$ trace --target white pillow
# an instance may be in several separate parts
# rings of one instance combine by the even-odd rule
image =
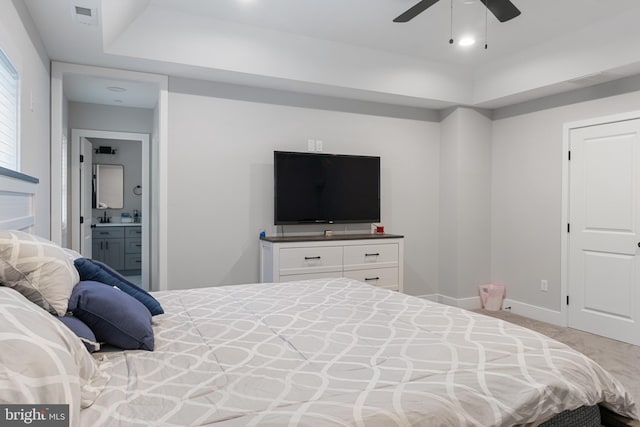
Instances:
[[[79,258],[80,258],[84,257],[78,252],[72,249],[66,248],[61,248],[62,250],[72,262]]]
[[[80,408],[88,407],[93,403],[109,379],[108,373],[101,371],[78,337],[53,316],[29,301],[13,289],[0,287],[0,402],[12,404],[70,404],[71,425],[78,425]]]
[[[79,275],[72,261],[62,248],[52,242],[24,232],[11,230],[1,230],[0,235],[0,284],[14,288],[31,301],[52,313],[62,316],[66,313],[70,296],[74,286],[79,282]]]

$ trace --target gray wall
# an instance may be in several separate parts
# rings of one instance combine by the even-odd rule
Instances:
[[[498,111],[497,117],[506,117],[493,121],[492,166],[492,237],[491,241],[493,281],[507,285],[508,297],[518,301],[554,310],[560,310],[561,253],[560,248],[563,225],[561,221],[562,204],[561,199],[562,161],[566,153],[562,153],[563,123],[632,111],[640,111],[640,91],[625,94],[544,109],[518,115],[512,115],[527,110],[526,105]],[[539,290],[541,278],[549,281],[549,291],[545,293]],[[538,100],[535,105],[545,104]]]
[[[458,158],[461,147],[460,141],[460,115],[454,111],[441,121],[440,157],[439,161],[440,175],[439,202],[437,206],[439,213],[439,221],[438,225],[439,231],[439,246],[438,257],[439,263],[438,280],[438,293],[445,292],[451,296],[457,297],[458,272],[458,243],[459,235],[457,214],[459,193]]]
[[[478,285],[489,283],[491,276],[490,249],[491,227],[491,120],[480,112],[469,108],[458,108],[444,117],[441,123],[440,175],[439,234],[440,247],[439,256],[439,294],[455,298],[475,297],[478,293]]]
[[[478,284],[489,282],[506,284],[508,298],[557,311],[560,305],[561,165],[562,126],[565,122],[636,110],[640,104],[640,91],[587,100],[578,91],[494,111],[494,121],[473,110],[461,108],[445,114],[440,123],[434,122],[432,112],[394,110],[385,117],[384,108],[365,108],[350,104],[339,112],[334,100],[277,96],[280,92],[261,91],[253,98],[250,89],[206,82],[171,78],[169,99],[168,244],[168,281],[171,288],[256,282],[258,278],[258,232],[263,229],[272,232],[272,150],[306,151],[306,139],[323,139],[326,152],[381,155],[383,171],[382,221],[389,231],[406,235],[405,285],[408,293],[419,295],[438,293],[456,298],[476,296]],[[94,106],[70,103],[70,123],[71,127],[150,132],[153,126],[152,111],[127,111],[121,107]],[[120,119],[98,121],[114,108]],[[549,293],[539,292],[540,279],[549,280]]]
[[[23,2],[15,1],[0,1],[0,47],[9,58],[19,73],[20,81],[20,172],[39,178],[36,194],[35,214],[36,218],[35,233],[46,238],[50,237],[50,97],[50,75],[49,60],[33,23]]]
[[[151,134],[153,127],[153,109],[109,106],[105,105],[69,102],[69,127],[73,129],[84,129],[108,131],[115,131]]]
[[[478,285],[488,282],[506,284],[509,299],[557,310],[560,304],[560,251],[562,126],[565,122],[634,110],[640,103],[640,91],[566,105],[555,95],[552,108],[543,109],[544,100],[535,101],[535,112],[525,104],[496,111],[493,122],[486,113],[463,107],[444,113],[441,122],[388,117],[297,105],[289,106],[262,97],[252,100],[245,88],[238,97],[228,87],[222,94],[219,84],[171,78],[169,99],[168,276],[171,289],[254,282],[258,280],[258,232],[263,229],[272,234],[272,150],[306,151],[306,139],[323,139],[326,152],[382,156],[382,221],[390,232],[406,234],[405,289],[414,296],[438,293],[455,298],[476,297]],[[541,278],[549,281],[549,293],[538,291]],[[307,229],[287,227],[289,233]],[[568,103],[577,94],[568,94]]]
[[[439,124],[432,122],[262,103],[213,97],[216,86],[205,82],[170,78],[169,108],[168,235],[168,282],[171,289],[258,282],[259,264],[258,235],[261,230],[273,231],[273,150],[306,151],[308,138],[324,140],[324,152],[381,156],[382,182],[382,222],[389,233],[405,234],[405,290],[412,295],[436,293],[438,240]]]

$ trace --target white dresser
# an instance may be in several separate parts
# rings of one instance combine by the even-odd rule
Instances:
[[[402,292],[403,288],[403,236],[387,234],[344,234],[327,237],[321,236],[305,236],[265,237],[260,240],[260,281],[264,283],[269,282],[281,282],[321,278],[336,278],[343,277],[355,279],[377,286]]]

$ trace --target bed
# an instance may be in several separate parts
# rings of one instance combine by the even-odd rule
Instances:
[[[137,351],[93,353],[111,378],[93,404],[80,412],[81,426],[198,425],[255,426],[484,426],[537,425],[562,412],[599,404],[621,415],[637,419],[636,407],[619,383],[589,358],[541,334],[492,318],[345,279],[331,279],[275,284],[255,284],[153,293],[166,309],[164,315],[154,317],[155,352]]]
[[[26,298],[18,289],[0,285],[0,403],[69,403],[71,426],[369,426],[581,426],[600,426],[600,407],[630,419],[638,419],[637,407],[618,381],[587,357],[550,338],[503,321],[343,278],[269,284],[251,284],[153,293],[165,311],[153,318],[147,313],[147,323],[155,336],[153,351],[104,348],[90,355],[83,342],[52,315],[55,303],[47,310]],[[88,288],[119,294],[123,291],[98,283]],[[82,281],[74,286],[69,308],[77,290],[89,284]],[[47,274],[39,277],[49,283]],[[49,247],[51,242],[37,243]]]
[[[347,279],[328,279],[272,284],[252,284],[154,293],[165,312],[153,317],[154,351],[108,349],[90,355],[82,341],[54,317],[65,315],[69,296],[79,280],[73,264],[62,260],[66,255],[51,255],[49,265],[61,279],[63,291],[53,286],[46,302],[3,285],[0,291],[0,403],[69,404],[70,426],[325,426],[512,426],[598,426],[600,409],[637,421],[638,408],[617,380],[584,355],[538,333],[492,318]],[[0,212],[0,229],[18,228],[31,233],[34,228],[33,201],[37,182],[0,175],[0,195],[5,205],[14,208]],[[51,242],[39,242],[38,256],[56,250]],[[41,285],[50,285],[49,274],[36,273]],[[2,274],[6,273],[7,258],[0,257]],[[10,253],[14,243],[4,245]],[[27,244],[35,245],[28,233]]]

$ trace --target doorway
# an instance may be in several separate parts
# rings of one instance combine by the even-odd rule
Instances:
[[[149,272],[151,239],[150,234],[151,228],[147,216],[152,210],[148,191],[151,187],[150,161],[151,155],[149,136],[145,134],[77,129],[71,129],[71,247],[86,257],[101,261],[129,277],[131,281],[147,290],[151,289]],[[119,192],[120,204],[106,200],[99,196],[102,183],[107,182],[107,176],[100,176],[100,166],[114,166],[114,171],[120,174],[118,179],[109,178],[109,185]],[[99,234],[110,234],[108,240]],[[101,241],[93,241],[94,233]]]
[[[67,191],[67,170],[71,172],[72,162],[79,162],[77,155],[71,158],[71,150],[67,150],[65,141],[72,139],[66,132],[72,127],[113,130],[143,131],[111,125],[91,125],[71,126],[69,122],[69,102],[74,102],[143,108],[151,110],[152,129],[148,136],[149,156],[143,156],[148,166],[150,185],[142,189],[151,207],[146,215],[148,248],[147,258],[148,286],[151,291],[167,290],[167,203],[166,199],[167,185],[168,99],[168,76],[58,62],[53,60],[51,72],[51,240],[63,246],[71,246],[71,240],[66,236],[67,212],[71,212],[71,198],[73,191]],[[124,92],[130,99],[123,96],[122,85],[130,91]],[[69,227],[78,225],[74,221]]]
[[[600,120],[568,128],[568,146],[570,157],[568,161],[567,256],[566,261],[567,283],[566,296],[568,326],[640,346],[640,118],[628,118],[620,120]]]

